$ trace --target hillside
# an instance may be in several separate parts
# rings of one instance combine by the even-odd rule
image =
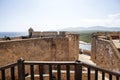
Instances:
[[[66,31],[75,33],[80,34],[80,40],[83,41],[90,43],[91,41],[92,34],[96,32],[111,32],[115,31],[116,32],[120,32],[120,27],[112,27],[98,26],[94,26],[92,27],[71,27],[67,28],[59,29],[59,31]]]
[[[58,30],[63,31],[120,31],[120,27],[112,27],[98,26],[94,26],[92,27],[71,27],[60,29]]]
[[[73,33],[77,33],[77,34],[80,34],[80,39],[79,39],[80,41],[84,41],[84,42],[91,43],[91,38],[93,33],[96,33],[96,32],[111,32],[111,31],[108,30],[108,31],[107,30],[106,31],[103,31],[101,30],[101,31],[98,30],[91,30],[91,31],[90,30],[86,30],[86,31],[69,31]],[[113,32],[113,31],[112,32]]]
[[[80,34],[80,39],[78,40],[83,41],[89,43],[91,43],[91,39],[92,35],[95,31],[72,31],[72,33],[75,33]]]

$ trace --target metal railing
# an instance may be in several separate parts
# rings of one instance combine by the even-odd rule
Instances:
[[[37,74],[38,75],[38,79],[37,80],[44,80],[44,74],[48,74],[48,80],[63,80],[62,77],[62,73],[63,69],[65,72],[64,74],[66,75],[64,79],[67,80],[71,80],[71,71],[73,71],[74,76],[74,80],[106,80],[106,76],[107,78],[107,80],[120,80],[120,73],[111,71],[98,67],[88,64],[84,63],[80,61],[25,61],[22,59],[21,59],[16,62],[18,63],[14,63],[3,67],[0,67],[0,69],[1,75],[0,80],[27,80],[28,75],[30,79],[31,80],[36,80],[35,78]],[[10,69],[10,77],[11,78],[7,79],[7,77],[6,77],[8,73],[7,74],[6,69]],[[84,71],[86,71],[87,79],[85,79],[83,75]],[[56,72],[56,77],[54,74],[54,69]],[[93,74],[94,76],[90,75]],[[100,75],[101,73],[101,77]]]

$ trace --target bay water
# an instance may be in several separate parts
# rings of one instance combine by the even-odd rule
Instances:
[[[5,36],[10,37],[14,37],[21,36],[25,36],[29,34],[26,32],[0,32],[0,38],[4,38]]]

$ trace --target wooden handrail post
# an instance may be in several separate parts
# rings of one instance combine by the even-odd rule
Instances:
[[[75,68],[75,80],[82,80],[82,63],[80,61],[76,61]]]
[[[20,58],[22,59],[20,59],[17,61],[18,65],[18,80],[25,80],[25,72],[24,63],[24,59]]]

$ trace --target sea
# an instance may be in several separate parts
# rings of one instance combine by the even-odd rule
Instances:
[[[0,32],[0,38],[4,38],[5,36],[10,37],[25,36],[29,34],[26,32]],[[89,50],[91,50],[91,44],[87,44],[79,43],[79,48]]]
[[[0,38],[4,38],[5,36],[10,37],[14,37],[21,36],[25,36],[29,34],[26,32],[0,32]]]
[[[90,43],[86,44],[79,43],[79,48],[85,50],[89,50],[90,52],[91,48],[91,44]]]

